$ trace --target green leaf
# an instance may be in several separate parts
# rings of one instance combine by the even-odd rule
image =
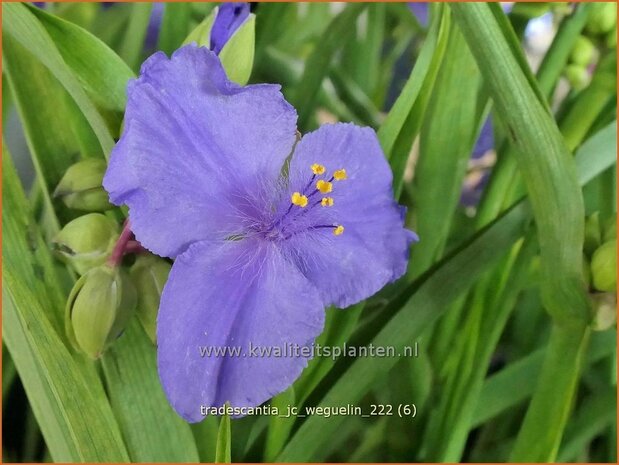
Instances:
[[[355,30],[355,40],[348,42],[343,52],[342,63],[345,70],[343,74],[350,77],[366,95],[373,96],[375,92],[381,70],[381,58],[384,40],[385,24],[385,15],[386,5],[378,3],[368,4],[367,10],[362,13],[354,26]]]
[[[478,102],[481,85],[481,77],[474,60],[460,32],[452,24],[447,47],[421,128],[419,150],[413,182],[413,197],[415,201],[415,230],[423,242],[423,247],[413,247],[408,275],[414,277],[425,271],[442,252],[447,240],[453,215],[460,199],[461,187],[478,131],[481,125],[480,121],[486,101]]]
[[[522,63],[522,50],[515,51],[513,30],[502,25],[500,17],[485,4],[453,5],[452,9],[455,17],[486,81],[497,110],[497,115],[507,129],[509,140],[517,150],[518,164],[524,179],[535,216],[541,252],[542,279],[540,288],[544,305],[554,320],[543,373],[519,434],[511,458],[515,461],[553,461],[566,423],[587,341],[586,326],[591,317],[589,301],[583,275],[582,254],[584,223],[584,209],[581,191],[578,185],[572,157],[527,66]]]
[[[166,3],[159,33],[158,45],[158,49],[164,51],[167,55],[171,55],[177,48],[179,48],[189,32],[189,24],[191,12],[191,3],[183,2],[172,2]]]
[[[605,166],[609,168],[617,163],[608,164],[608,160],[612,160],[617,158],[617,121],[615,120],[599,131],[584,143],[577,151],[575,161],[579,176],[584,176],[591,179],[601,172],[598,171],[600,166]]]
[[[587,449],[588,444],[616,421],[617,403],[617,394],[616,387],[609,386],[600,392],[595,392],[586,398],[582,403],[582,405],[575,415],[574,421],[570,423],[566,429],[565,436],[558,457],[558,461],[565,462],[578,461],[580,454]]]
[[[271,415],[269,418],[269,423],[265,447],[264,462],[273,462],[286,443],[295,421],[295,417],[283,418],[279,417],[285,415],[289,406],[295,406],[295,394],[292,386],[288,389],[271,400],[271,406],[278,409],[280,415]]]
[[[296,87],[297,91],[294,94],[292,100],[299,113],[299,128],[306,129],[314,111],[316,101],[322,82],[330,67],[332,59],[337,50],[344,45],[349,38],[353,29],[352,25],[365,6],[361,4],[348,4],[342,13],[338,14],[331,22],[311,53],[305,61],[305,67],[300,81]]]
[[[210,40],[211,30],[216,17],[218,11],[217,6],[206,18],[193,29],[185,39],[181,45],[186,45],[195,42],[199,46],[204,46],[210,48]]]
[[[128,80],[136,76],[122,59],[100,40],[85,30],[69,22],[47,13],[39,8],[32,7],[30,10],[40,21],[58,49],[64,60],[88,93],[99,106],[119,112],[124,112],[126,101],[126,88]],[[136,40],[139,35],[136,29],[140,24],[133,24],[137,18],[144,22],[144,11],[140,11],[140,15],[131,15],[128,32],[135,34],[131,40]],[[134,54],[141,52],[141,44],[137,53],[134,49],[130,58],[136,60],[140,57]],[[139,4],[143,10],[145,4]],[[126,40],[124,44],[129,45]],[[124,52],[129,53],[130,49]]]
[[[231,433],[230,418],[226,411],[226,414],[221,417],[217,439],[217,442],[215,458],[215,463],[231,463]],[[229,406],[228,402],[224,405]]]
[[[537,381],[543,364],[545,349],[541,348],[508,365],[502,370],[486,379],[476,405],[471,425],[472,429],[477,427],[510,408],[522,403],[534,393]],[[616,333],[612,331],[593,334],[587,358],[589,365],[609,356],[615,351],[617,342]]]
[[[574,164],[556,125],[550,116],[545,105],[534,90],[538,88],[529,78],[529,74],[522,71],[518,58],[513,56],[511,42],[505,39],[502,30],[487,5],[483,4],[453,5],[452,9],[456,19],[485,79],[497,110],[497,116],[507,129],[511,142],[517,148],[519,166],[527,187],[535,216],[539,237],[544,278],[542,282],[542,294],[545,305],[549,312],[558,319],[585,322],[590,318],[588,301],[582,275],[582,250],[584,219],[582,196],[577,182]]]
[[[223,66],[229,79],[241,85],[245,85],[249,80],[252,71],[255,47],[255,15],[251,14],[248,18],[232,36],[224,46],[219,55]]]
[[[206,417],[201,422],[192,424],[190,425],[199,454],[200,462],[205,463],[205,462],[210,463],[215,461],[216,448],[218,432],[218,426],[217,417],[211,415]]]
[[[106,124],[102,117],[63,58],[47,31],[28,8],[22,4],[12,3],[4,6],[3,25],[5,31],[35,56],[42,63],[46,66],[70,94],[90,124],[98,139],[104,154],[108,156],[114,146],[114,141]]]
[[[4,72],[10,87],[19,114],[34,167],[37,175],[36,180],[42,195],[44,218],[42,222],[49,226],[44,235],[49,239],[60,229],[49,193],[53,191],[68,167],[82,156],[101,156],[100,146],[91,128],[72,99],[63,87],[37,59],[11,37],[5,36],[3,49]],[[60,209],[60,216],[67,217],[69,213],[64,209]]]
[[[583,4],[576,4],[574,13],[570,16],[562,21],[555,37],[549,49],[544,56],[537,73],[537,80],[540,90],[547,100],[550,99],[553,90],[568,62],[569,57],[586,23],[591,5]]]
[[[174,412],[167,401],[157,374],[156,357],[156,349],[137,321],[134,317],[127,329],[102,357],[102,363],[112,406],[120,424],[131,459],[135,462],[199,462],[196,445],[189,425]]]
[[[381,119],[380,113],[368,95],[357,85],[355,81],[344,72],[337,67],[333,67],[330,74],[330,78],[337,93],[349,108],[358,116],[363,124],[373,127],[378,127]]]
[[[6,148],[3,152],[3,265],[3,336],[24,386],[29,400],[53,459],[59,462],[125,462],[129,458],[102,386],[93,365],[77,355],[71,354],[59,332],[62,328],[62,309],[66,295],[62,289],[46,245],[28,214],[29,209]]]
[[[152,7],[152,3],[136,3],[131,4],[132,11],[129,20],[124,39],[121,45],[119,52],[120,57],[127,63],[132,70],[137,71],[141,62],[141,58],[144,47],[144,41],[146,37],[148,25],[151,17]]]
[[[409,157],[413,142],[419,130],[447,44],[450,20],[449,12],[441,5],[437,5],[433,15],[430,30],[410,76],[405,86],[378,132],[378,137],[387,158],[390,162],[394,176],[393,186],[396,199],[400,195],[403,184],[404,171]]]
[[[562,21],[556,35],[537,72],[537,78],[540,90],[548,102],[552,96],[552,92],[564,69],[567,64],[569,55],[575,43],[578,38],[588,15],[589,5],[579,4],[574,14]],[[476,219],[478,225],[483,226],[493,219],[506,206],[511,204],[519,196],[515,191],[514,185],[520,187],[522,180],[516,166],[515,153],[514,147],[504,144],[498,150],[500,157],[493,171],[488,185],[481,200]]]
[[[361,303],[344,310],[332,308],[327,311],[325,328],[317,340],[317,343],[324,347],[339,347],[347,341],[355,329],[362,311],[366,303]],[[295,389],[297,404],[304,402],[310,394],[336,363],[331,357],[316,357],[309,362],[308,366],[295,384]]]

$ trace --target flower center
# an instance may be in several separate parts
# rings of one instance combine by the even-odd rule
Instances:
[[[290,202],[287,207],[266,229],[264,237],[269,240],[286,239],[297,233],[315,229],[331,229],[334,236],[340,236],[344,231],[344,226],[332,221],[332,217],[316,210],[333,207],[337,199],[330,195],[333,191],[335,182],[343,181],[347,179],[346,169],[338,169],[329,175],[325,166],[314,162],[310,167],[312,174],[309,180],[303,189],[292,193],[290,197]]]

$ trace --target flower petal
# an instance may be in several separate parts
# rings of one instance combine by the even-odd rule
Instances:
[[[231,407],[246,407],[258,405],[290,386],[306,365],[308,358],[301,356],[251,356],[249,344],[257,348],[282,348],[288,345],[309,346],[322,330],[324,319],[322,303],[317,291],[292,264],[285,260],[273,243],[242,240],[216,244],[204,242],[194,244],[176,259],[163,293],[158,321],[158,362],[159,374],[168,399],[177,412],[188,421],[195,422],[203,419],[200,406],[220,406],[229,400]],[[200,346],[214,348],[240,348],[247,356],[215,355],[201,357]]]
[[[326,177],[330,178],[335,170],[346,169],[346,180],[333,181],[333,191],[328,194],[333,200],[333,206],[319,209],[313,222],[344,226],[343,234],[335,236],[334,229],[326,228],[310,229],[304,233],[293,235],[286,243],[286,251],[307,277],[321,292],[325,305],[333,304],[344,307],[354,304],[372,295],[388,283],[397,279],[406,271],[410,244],[417,236],[404,228],[404,209],[394,201],[392,190],[392,174],[373,130],[349,124],[322,125],[318,130],[304,136],[297,146],[290,165],[291,185],[302,185],[312,164],[316,163],[326,167]]]
[[[229,207],[238,203],[229,197],[241,195],[238,188],[261,179],[276,179],[285,159],[289,154],[296,139],[296,112],[283,98],[279,86],[269,85],[238,86],[228,80],[218,58],[209,49],[188,45],[176,51],[170,60],[160,51],[143,64],[140,77],[129,84],[124,133],[112,153],[104,184],[113,204],[128,204],[133,229],[138,239],[147,248],[160,255],[174,257],[192,242],[210,238],[215,234],[228,234],[234,216]]]
[[[211,30],[210,45],[210,49],[219,54],[230,38],[249,16],[250,12],[250,7],[249,3],[243,2],[227,2],[221,4]]]

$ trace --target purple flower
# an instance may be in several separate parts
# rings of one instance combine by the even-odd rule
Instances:
[[[152,4],[152,8],[151,13],[147,27],[145,40],[144,43],[144,49],[152,51],[156,47],[163,17],[164,9],[164,4],[160,2],[156,2]]]
[[[429,6],[428,2],[408,2],[409,8],[418,21],[423,27],[427,27],[429,20]]]
[[[231,38],[234,33],[243,23],[248,17],[250,13],[250,8],[249,3],[222,3],[219,7],[219,9],[211,30],[211,36],[210,49],[217,54],[219,54],[228,40]]]
[[[475,159],[481,157],[485,154],[490,150],[494,148],[494,132],[493,128],[492,117],[488,116],[481,130],[475,145],[472,152],[471,157]]]
[[[257,406],[293,384],[311,357],[307,350],[324,326],[324,306],[346,307],[367,298],[406,272],[409,245],[416,235],[403,227],[403,209],[394,202],[391,187],[392,175],[373,130],[349,124],[328,124],[298,140],[295,109],[285,101],[277,85],[240,86],[228,80],[217,56],[207,49],[189,45],[177,50],[170,60],[160,51],[143,63],[140,77],[129,84],[124,133],[112,153],[104,184],[114,204],[128,204],[131,226],[138,240],[154,253],[176,259],[163,293],[158,320],[158,370],[169,402],[184,419],[193,422],[202,420],[200,406],[221,406],[228,400],[233,407]],[[251,350],[279,350],[296,347],[296,354],[285,356],[260,356]]]

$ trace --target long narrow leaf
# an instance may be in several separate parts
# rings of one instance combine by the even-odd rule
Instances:
[[[118,428],[99,380],[91,363],[74,359],[49,318],[59,313],[58,306],[64,306],[62,294],[46,247],[28,215],[28,205],[9,157],[5,150],[3,159],[3,335],[24,386],[32,407],[54,460],[62,462],[127,461],[128,456]]]

